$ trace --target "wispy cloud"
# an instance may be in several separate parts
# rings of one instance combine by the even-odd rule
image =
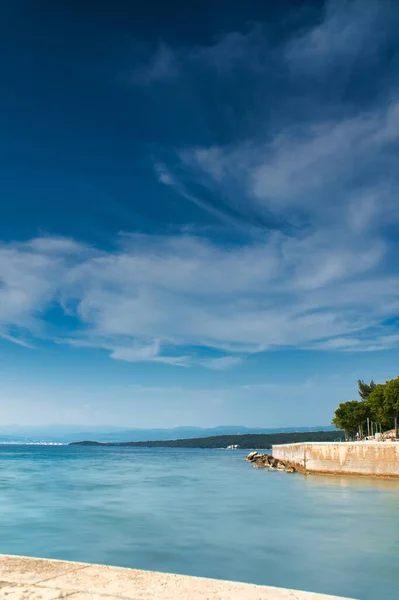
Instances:
[[[161,42],[151,55],[133,69],[131,81],[140,85],[147,85],[161,81],[172,81],[185,72],[199,66],[212,70],[224,77],[238,71],[269,77],[277,65],[280,73],[287,77],[313,75],[318,76],[323,72],[329,75],[332,68],[341,70],[335,74],[339,83],[366,61],[372,61],[389,46],[396,37],[399,16],[395,1],[370,0],[365,4],[363,0],[328,0],[315,14],[313,21],[302,24],[301,29],[290,32],[282,44],[280,37],[276,43],[272,25],[259,22],[243,23],[243,30],[228,31],[214,37],[212,41],[205,45],[171,47]],[[297,23],[301,23],[297,10]]]
[[[174,82],[187,70],[199,65],[224,73],[239,66],[245,69],[262,70],[267,62],[265,43],[267,39],[263,25],[255,24],[247,28],[246,32],[229,32],[216,37],[213,43],[207,46],[181,47],[173,48],[161,41],[153,52],[143,59],[141,51],[135,61],[135,65],[126,79],[127,83],[143,86],[148,86],[152,84]]]
[[[238,31],[228,32],[221,35],[217,36],[213,43],[207,46],[198,46],[189,50],[186,54],[186,60],[189,62],[198,62],[218,71],[223,74],[239,67],[249,70],[261,71],[265,69],[270,58],[270,46],[266,27],[260,23],[256,23],[246,28],[245,32]]]
[[[214,370],[225,370],[230,369],[240,363],[242,359],[238,356],[224,356],[224,357],[204,359],[196,361],[198,362],[196,363]]]
[[[199,194],[191,192],[177,176],[173,174],[169,168],[164,164],[159,161],[155,163],[154,168],[159,182],[172,188],[176,191],[177,194],[207,213],[216,218],[220,222],[233,227],[239,227],[240,225],[236,219],[226,212],[211,203],[200,197]]]
[[[372,1],[365,2],[361,0],[329,0],[325,5],[321,22],[307,29],[303,34],[293,38],[286,46],[286,56],[291,65],[302,72],[322,69],[325,70],[338,65],[347,69],[352,69],[356,60],[363,60],[364,54],[368,55],[373,54],[385,46],[390,36],[395,35],[395,22],[399,21],[395,3],[388,1]]]
[[[12,343],[28,349],[35,349],[34,345],[24,340],[6,333],[1,332],[0,330],[0,338]]]
[[[315,225],[315,218],[330,222],[351,219],[354,227],[364,227],[373,222],[374,212],[379,212],[375,198],[384,196],[385,212],[388,221],[397,208],[393,195],[396,167],[393,145],[398,142],[399,103],[397,74],[391,71],[384,77],[384,58],[389,48],[392,53],[399,16],[394,3],[370,0],[365,7],[362,1],[331,0],[318,12],[319,18],[274,43],[266,25],[254,23],[242,32],[225,32],[208,45],[175,49],[183,73],[201,66],[207,72],[218,72],[217,81],[232,86],[220,90],[230,99],[226,103],[230,112],[236,98],[241,98],[240,110],[235,111],[237,122],[244,113],[244,124],[227,145],[193,145],[175,149],[174,157],[158,171],[159,181],[170,186],[180,195],[225,224],[241,221],[266,222],[292,228]],[[345,103],[349,75],[353,86],[360,71],[366,78],[368,66],[372,68],[382,63],[373,94],[366,93],[356,104]],[[242,74],[252,74],[247,94],[241,94]],[[336,83],[331,90],[331,66],[335,69],[333,79]],[[218,198],[217,204],[208,198]],[[363,206],[362,214],[356,209]],[[255,105],[249,98],[257,99]]]
[[[156,83],[164,83],[175,79],[179,74],[180,69],[179,64],[179,59],[176,53],[168,46],[161,42],[153,54],[149,59],[132,70],[127,79],[129,83],[143,86],[147,86]]]
[[[78,248],[73,256],[38,252],[30,241],[23,245],[3,247],[0,252],[0,264],[4,266],[11,254],[14,258],[14,271],[2,270],[0,322],[3,328],[12,327],[35,336],[45,329],[47,337],[53,335],[45,316],[54,304],[67,307],[68,317],[73,314],[78,322],[68,341],[75,345],[103,348],[115,359],[130,361],[155,361],[181,365],[198,364],[217,369],[235,365],[242,354],[278,347],[306,347],[311,343],[356,334],[361,341],[369,330],[380,336],[392,334],[391,328],[383,324],[398,311],[399,275],[379,273],[384,256],[378,253],[368,256],[369,250],[360,251],[356,244],[352,247],[324,245],[322,236],[296,239],[277,232],[265,240],[231,248],[218,246],[205,239],[186,235],[170,237],[135,236],[114,252],[93,251],[88,255],[85,247]],[[197,345],[229,352],[225,357],[198,359],[190,348]],[[33,270],[32,265],[42,265],[45,260],[46,269]],[[26,300],[18,304],[13,301],[19,296]]]
[[[0,246],[0,325],[5,333],[14,337],[16,329],[33,337],[44,334],[55,337],[47,316],[55,305],[75,319],[68,343],[101,348],[116,360],[163,362],[182,366],[197,365],[215,369],[234,368],[245,354],[283,347],[314,348],[339,351],[388,348],[399,345],[392,319],[399,313],[399,277],[395,231],[399,225],[398,190],[399,102],[397,79],[386,79],[384,98],[354,106],[337,101],[333,111],[317,86],[309,86],[303,103],[297,101],[302,88],[298,83],[312,60],[312,76],[317,72],[323,81],[331,77],[329,59],[345,64],[345,56],[363,56],[362,67],[381,50],[381,36],[374,37],[372,23],[375,13],[360,14],[361,3],[329,2],[321,20],[272,50],[264,27],[256,26],[243,33],[227,33],[205,48],[171,49],[162,44],[136,81],[142,85],[173,79],[179,71],[195,63],[235,78],[235,66],[255,72],[254,93],[260,97],[286,76],[288,83],[274,105],[274,119],[261,107],[253,111],[245,127],[231,135],[228,142],[172,148],[170,160],[154,164],[158,181],[211,216],[229,232],[240,226],[247,232],[246,241],[226,245],[196,234],[124,236],[115,250],[101,251],[69,239],[44,237],[18,244],[8,243]],[[261,223],[266,214],[280,226],[258,228],[255,233],[247,224],[255,217]],[[371,2],[372,11],[377,10],[379,23],[387,23],[385,6]],[[292,112],[296,102],[307,109]],[[203,347],[199,357],[192,348]]]
[[[395,333],[387,335],[380,335],[378,334],[362,336],[358,338],[346,337],[341,338],[341,337],[334,338],[313,344],[309,345],[309,348],[319,350],[337,350],[347,352],[376,352],[390,350],[399,346],[399,334]]]
[[[263,208],[297,223],[306,222],[310,219],[321,221],[327,217],[329,225],[346,212],[354,217],[353,203],[362,205],[363,211],[358,216],[357,226],[373,222],[373,213],[377,212],[391,219],[393,214],[398,212],[392,185],[396,177],[395,146],[399,139],[399,100],[343,120],[320,121],[319,117],[300,128],[295,124],[266,142],[261,139],[239,141],[224,147],[220,146],[185,149],[181,154],[181,165],[188,169],[191,179],[196,175],[201,183],[207,177],[207,185],[220,194],[234,186],[241,189],[241,211],[246,212],[250,204],[259,211]],[[384,210],[380,209],[381,199],[384,203]]]

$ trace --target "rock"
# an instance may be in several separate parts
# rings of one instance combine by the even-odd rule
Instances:
[[[276,469],[280,471],[292,473],[296,471],[295,467],[291,464],[277,459],[271,455],[266,453],[260,454],[254,451],[247,456],[246,461],[254,463],[254,468],[262,468],[272,470]]]
[[[258,458],[260,456],[257,451],[252,451],[246,458],[246,460],[249,462],[254,462],[256,458]]]
[[[272,464],[275,459],[270,455],[266,453],[264,454],[259,454],[253,459],[253,463],[254,461],[257,468],[272,468]]]

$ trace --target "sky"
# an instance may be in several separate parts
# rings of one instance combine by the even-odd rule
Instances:
[[[162,2],[6,0],[0,6],[1,85],[0,98],[0,426],[65,424],[149,427],[240,425],[266,427],[328,425],[339,402],[356,398],[357,379],[382,381],[399,375],[399,37],[399,7],[396,0],[262,1],[203,0]]]

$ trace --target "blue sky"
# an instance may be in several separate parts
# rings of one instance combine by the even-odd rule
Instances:
[[[148,427],[154,426],[238,424],[269,427],[328,424],[337,403],[355,397],[357,378],[382,380],[399,375],[399,234],[398,169],[399,131],[399,8],[396,1],[262,2],[153,2],[139,3],[73,0],[54,2],[14,0],[1,5],[2,89],[0,96],[1,131],[0,306],[0,389],[1,423],[38,424],[62,423]]]

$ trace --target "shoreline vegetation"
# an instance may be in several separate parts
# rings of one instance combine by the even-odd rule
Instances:
[[[358,379],[358,394],[361,400],[351,400],[340,403],[335,412],[332,424],[345,432],[345,440],[349,441],[354,439],[358,441],[365,439],[376,439],[384,433],[393,431],[393,438],[398,440],[399,400],[399,376],[382,384],[376,384],[372,379],[369,384],[362,380]]]
[[[201,438],[195,438],[168,440],[156,440],[129,442],[103,442],[86,440],[77,442],[72,442],[68,445],[77,446],[136,447],[158,448],[192,448],[213,449],[226,448],[230,446],[236,446],[240,449],[269,449],[274,445],[301,442],[326,442],[343,441],[345,438],[344,432],[339,430],[331,431],[285,432],[269,434],[237,434],[213,436]]]

